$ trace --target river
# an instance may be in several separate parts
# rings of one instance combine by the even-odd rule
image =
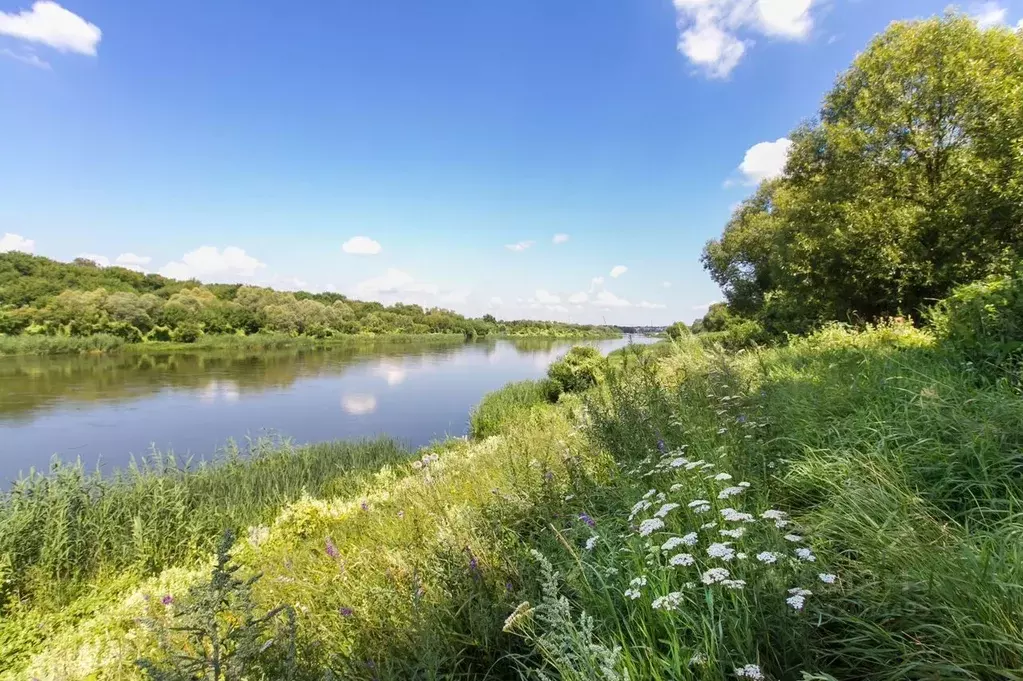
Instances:
[[[465,435],[470,410],[486,394],[511,381],[542,377],[548,365],[578,342],[524,339],[484,341],[464,344],[412,343],[373,343],[318,349],[151,354],[126,353],[94,356],[0,358],[0,487],[32,467],[43,471],[55,457],[109,470],[156,449],[182,456],[208,457],[231,439],[243,444],[246,438],[265,436],[286,437],[298,443],[388,435],[416,447],[447,437]],[[645,337],[584,342],[606,353],[630,343],[651,342]]]

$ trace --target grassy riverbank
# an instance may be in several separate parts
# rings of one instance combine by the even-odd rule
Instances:
[[[299,678],[412,679],[513,679],[539,671],[560,679],[736,679],[735,669],[776,679],[1013,679],[1023,665],[1023,588],[1019,477],[1023,464],[1023,399],[1011,375],[975,365],[938,345],[930,334],[895,324],[859,332],[831,328],[782,348],[727,354],[691,339],[617,353],[603,366],[599,385],[550,405],[541,384],[515,385],[488,397],[473,415],[469,440],[456,440],[411,458],[387,443],[349,446],[337,470],[331,448],[276,452],[191,474],[149,472],[99,493],[79,474],[59,473],[0,505],[0,560],[9,566],[2,579],[6,602],[0,640],[4,679],[141,679],[135,659],[157,659],[190,645],[182,631],[160,641],[160,625],[189,610],[189,587],[208,579],[207,555],[223,524],[243,529],[233,554],[243,574],[262,573],[252,592],[260,609],[295,608],[295,655],[272,643],[249,669],[250,678],[280,678],[286,666]]]

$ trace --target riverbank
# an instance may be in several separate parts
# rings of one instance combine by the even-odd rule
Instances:
[[[375,472],[371,455],[352,468],[317,474],[306,495],[296,499],[290,463],[305,450],[270,455],[280,476],[248,474],[243,460],[217,478],[239,499],[261,499],[258,513],[219,513],[206,525],[206,500],[181,506],[180,496],[148,497],[138,491],[163,489],[166,478],[144,476],[117,495],[87,494],[88,485],[47,486],[65,492],[8,497],[0,508],[0,557],[18,553],[3,577],[6,607],[0,628],[4,679],[141,679],[136,659],[168,664],[168,655],[191,646],[186,633],[165,629],[188,614],[209,574],[208,550],[220,524],[241,530],[232,555],[242,575],[263,574],[251,587],[257,613],[281,607],[294,614],[294,628],[265,626],[253,633],[266,649],[248,661],[251,677],[283,678],[286,667],[299,679],[345,678],[390,680],[418,678],[515,679],[540,671],[561,679],[794,679],[1011,678],[1023,664],[1023,562],[1018,543],[1023,406],[1017,388],[942,350],[927,333],[892,324],[860,333],[831,328],[783,348],[726,354],[691,339],[618,353],[602,366],[597,385],[550,404],[541,384],[516,385],[487,397],[471,417],[470,436],[408,456],[378,444],[383,460]],[[198,544],[191,553],[164,557],[145,548],[155,540],[172,545]],[[275,479],[291,492],[274,497]],[[93,567],[73,579],[77,564]]]

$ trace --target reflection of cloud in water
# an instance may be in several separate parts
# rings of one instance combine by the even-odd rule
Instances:
[[[378,366],[374,368],[373,373],[376,375],[384,378],[388,385],[393,386],[403,383],[407,377],[407,372],[402,365],[388,361],[382,361]]]
[[[375,411],[377,406],[377,401],[376,396],[356,394],[357,395],[348,395],[342,396],[341,405],[343,410],[347,413],[353,415],[363,415],[371,413]]]
[[[203,388],[199,392],[199,400],[205,403],[210,403],[218,401],[230,402],[234,402],[238,400],[240,395],[238,384],[233,381],[224,381],[212,380]]]

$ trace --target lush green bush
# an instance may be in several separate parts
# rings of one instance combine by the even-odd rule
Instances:
[[[566,392],[580,392],[599,383],[602,379],[606,361],[598,349],[588,346],[575,346],[561,359],[553,363],[548,369],[548,378],[558,382]]]
[[[665,333],[668,338],[673,340],[677,340],[685,336],[690,335],[691,332],[689,328],[684,322],[678,321],[667,327]]]
[[[553,387],[542,381],[522,381],[510,384],[497,391],[487,394],[471,413],[469,421],[469,436],[474,439],[480,439],[499,434],[511,420],[529,412],[534,406],[548,402]]]
[[[998,364],[1007,360],[1018,359],[1023,353],[1023,267],[1015,275],[993,277],[957,288],[952,294],[935,305],[930,316],[931,324],[938,338],[948,347],[964,354],[973,360]]]

